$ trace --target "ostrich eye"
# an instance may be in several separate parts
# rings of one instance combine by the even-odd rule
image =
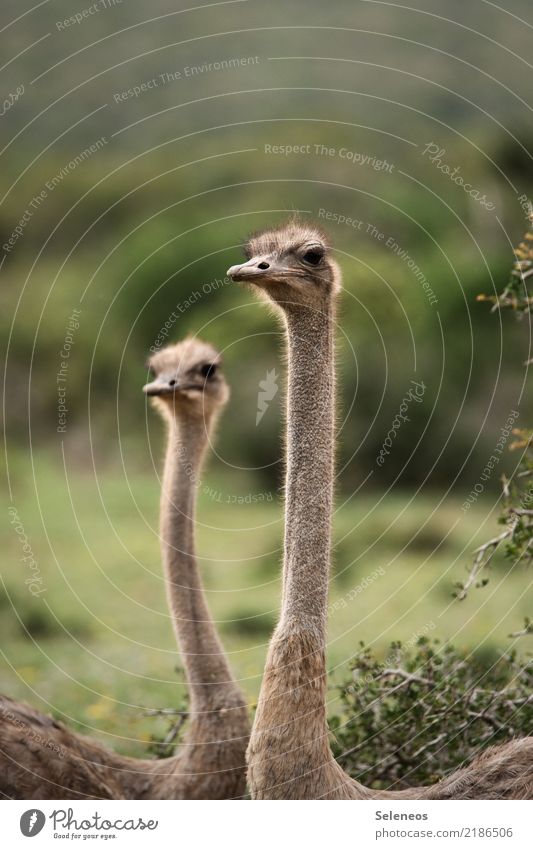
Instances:
[[[214,376],[216,372],[217,368],[217,364],[206,364],[201,367],[201,373],[204,378],[208,379]]]
[[[318,265],[323,257],[323,252],[318,249],[313,249],[306,251],[302,258],[307,263],[314,266]]]

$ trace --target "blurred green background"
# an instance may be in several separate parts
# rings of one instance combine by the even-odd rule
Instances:
[[[296,210],[327,225],[345,280],[337,334],[340,383],[338,485],[329,663],[340,678],[361,637],[384,651],[390,639],[409,639],[421,629],[481,652],[502,649],[531,606],[530,576],[497,560],[491,583],[459,604],[450,597],[454,580],[463,580],[473,547],[495,533],[500,472],[511,473],[519,457],[507,451],[473,508],[464,513],[460,506],[477,483],[512,410],[519,411],[517,426],[532,422],[531,385],[522,363],[529,357],[530,324],[491,312],[475,295],[502,289],[512,262],[512,248],[525,228],[527,199],[531,193],[530,4],[515,0],[511,14],[488,3],[424,3],[410,9],[388,2],[228,2],[188,11],[185,4],[121,2],[65,26],[64,20],[87,6],[52,0],[36,9],[14,1],[3,4],[7,64],[2,71],[4,95],[24,90],[2,116],[0,324],[6,359],[3,405],[7,502],[4,513],[1,612],[2,690],[68,717],[130,751],[154,731],[154,719],[139,719],[140,707],[167,707],[179,702],[174,645],[164,599],[156,531],[163,432],[142,394],[146,356],[168,321],[171,342],[193,331],[221,348],[232,396],[200,497],[198,541],[209,597],[237,672],[253,701],[258,690],[266,643],[277,613],[282,529],[281,476],[283,349],[278,325],[250,294],[224,278],[247,233]],[[27,592],[19,542],[6,511],[17,509],[47,590],[36,599]],[[383,468],[375,460],[412,379],[425,382],[424,400],[409,412]],[[256,426],[258,384],[274,368],[281,388]],[[77,310],[65,382],[56,382],[72,311]],[[347,604],[346,596],[380,565],[386,572]],[[66,390],[66,425],[58,433],[58,386]],[[449,176],[454,170],[487,201],[480,204]],[[272,146],[299,146],[302,152],[273,153]],[[430,159],[429,144],[449,172]],[[423,279],[436,296],[430,303]],[[360,223],[339,224],[339,215]]]

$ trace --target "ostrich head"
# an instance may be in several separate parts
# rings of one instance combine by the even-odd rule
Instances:
[[[152,398],[159,411],[166,415],[194,414],[203,417],[208,417],[223,407],[229,397],[229,388],[221,371],[221,356],[215,348],[197,338],[188,338],[178,343],[167,346],[151,356],[147,364],[153,379],[143,387],[144,393]]]
[[[293,307],[304,306],[319,309],[340,290],[340,273],[336,262],[332,259],[329,241],[325,233],[316,225],[296,219],[292,219],[277,227],[253,234],[246,243],[244,251],[248,261],[231,267],[226,274],[234,280],[245,282],[257,287],[281,308],[288,311]]]

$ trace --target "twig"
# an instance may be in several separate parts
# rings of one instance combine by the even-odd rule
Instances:
[[[390,677],[397,676],[404,679],[405,683],[412,682],[423,683],[429,685],[433,684],[430,680],[410,673],[400,668],[388,668],[382,670],[378,676],[379,677]]]
[[[509,634],[509,638],[516,638],[524,636],[533,636],[533,622],[527,626],[520,630],[513,632]]]
[[[446,732],[443,732],[435,738],[422,746],[415,752],[413,754],[410,759],[412,761],[419,761],[420,757],[424,752],[438,744],[442,740],[448,736]],[[430,752],[430,756],[434,758],[436,753]]]
[[[514,528],[507,528],[502,534],[490,540],[482,545],[474,551],[475,557],[466,581],[460,588],[456,598],[463,601],[467,594],[468,590],[476,580],[480,572],[489,565],[490,562],[501,542],[508,538],[512,535]]]
[[[499,731],[505,730],[505,726],[497,721],[496,719],[485,712],[484,711],[479,713],[474,711],[468,711],[468,716],[472,717],[472,718],[484,721],[490,725],[495,729]]]

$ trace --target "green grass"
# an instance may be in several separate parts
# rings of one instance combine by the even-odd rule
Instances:
[[[34,453],[33,462],[19,454],[9,459],[14,503],[47,589],[38,599],[31,596],[24,582],[29,570],[21,561],[21,545],[8,516],[2,531],[3,567],[0,601],[1,691],[62,717],[125,752],[140,754],[151,735],[160,732],[163,721],[143,716],[142,708],[175,707],[182,699],[178,657],[166,608],[157,535],[158,477],[139,468],[134,455],[126,457],[125,467],[139,469],[126,477],[122,468],[103,466],[97,476],[69,461],[65,474],[61,453]],[[509,575],[506,561],[496,561],[488,587],[473,591],[463,603],[452,599],[453,581],[463,578],[471,549],[495,530],[495,520],[482,503],[463,515],[458,500],[440,504],[436,494],[410,500],[404,493],[381,499],[377,493],[338,502],[335,529],[336,552],[332,584],[328,661],[335,681],[347,676],[349,662],[362,639],[383,653],[392,639],[411,641],[419,631],[480,651],[508,646],[508,633],[519,626],[528,612],[526,593],[531,577],[518,569]],[[257,696],[268,638],[277,615],[280,588],[279,575],[282,506],[276,498],[270,503],[228,504],[227,495],[246,495],[246,479],[228,482],[216,469],[205,478],[221,500],[204,490],[199,503],[198,549],[210,603],[238,677],[253,703]]]

